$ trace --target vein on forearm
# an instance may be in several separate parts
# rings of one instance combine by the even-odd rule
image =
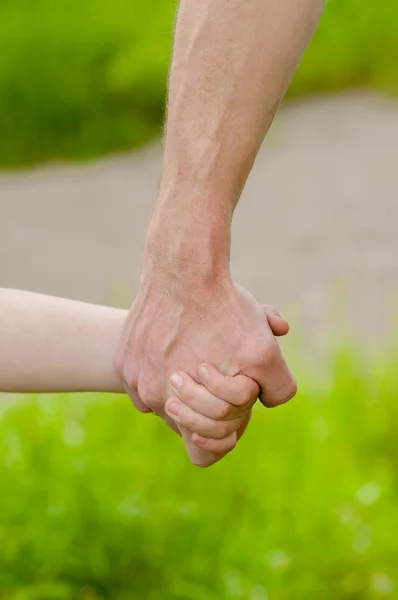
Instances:
[[[269,128],[278,105],[319,17],[322,0],[244,0],[203,0],[199,3],[191,0],[182,0],[177,21],[174,53],[170,77],[168,112],[165,142],[164,173],[163,180],[166,186],[189,188],[193,194],[197,191],[212,199],[216,195],[220,204],[225,197],[231,206],[236,205],[263,138]]]

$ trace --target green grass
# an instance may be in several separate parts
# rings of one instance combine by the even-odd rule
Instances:
[[[160,133],[164,108],[165,86],[170,49],[175,0],[153,0],[149,3],[132,0],[34,0],[3,0],[0,4],[0,166],[9,168],[54,159],[80,159],[136,147]],[[385,0],[379,3],[369,0],[329,0],[322,23],[290,89],[291,96],[342,89],[353,86],[370,86],[387,92],[396,92],[398,85],[398,3],[394,0]]]
[[[178,439],[154,417],[136,414],[124,397],[57,397],[23,398],[6,406],[0,419],[0,539],[0,598],[10,600],[215,600],[232,599],[259,600],[368,600],[398,597],[398,507],[398,380],[395,367],[371,369],[348,353],[336,356],[331,379],[321,387],[303,382],[300,398],[275,411],[256,410],[251,428],[234,453],[213,468],[203,472],[189,465]]]

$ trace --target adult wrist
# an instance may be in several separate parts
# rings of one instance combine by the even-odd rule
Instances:
[[[144,272],[156,273],[162,277],[178,277],[194,281],[215,280],[229,274],[229,264],[230,252],[229,245],[218,239],[210,239],[205,236],[201,236],[196,233],[187,232],[170,235],[164,231],[152,230],[148,236],[145,255]]]
[[[179,272],[191,271],[195,274],[214,275],[229,271],[231,236],[231,218],[227,211],[215,210],[211,204],[199,200],[194,203],[163,202],[158,201],[147,235],[145,261],[146,265],[150,264],[159,269],[174,269]]]

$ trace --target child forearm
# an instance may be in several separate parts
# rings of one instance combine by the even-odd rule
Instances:
[[[111,391],[116,392],[124,391],[123,385],[113,369],[113,358],[123,327],[126,314],[124,310],[110,308],[26,292],[4,289],[0,289],[0,391],[13,392]]]

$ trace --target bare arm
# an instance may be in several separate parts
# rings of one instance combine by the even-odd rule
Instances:
[[[217,265],[229,257],[229,234],[232,215],[264,137],[269,128],[282,97],[319,20],[324,0],[181,0],[176,27],[174,51],[170,76],[168,111],[164,156],[164,172],[158,200],[156,214],[152,224],[151,249],[160,247],[159,234],[170,243],[167,259],[171,252],[176,258],[195,257]]]
[[[322,0],[181,0],[176,27],[174,50],[170,76],[167,123],[165,137],[163,173],[155,210],[148,234],[145,260],[139,295],[131,309],[115,360],[117,371],[124,380],[135,405],[141,411],[154,410],[173,426],[164,406],[171,389],[169,377],[176,370],[184,370],[200,382],[199,366],[201,362],[210,362],[226,375],[246,374],[260,385],[263,404],[273,406],[286,402],[295,394],[296,385],[258,303],[245,292],[234,285],[229,274],[230,230],[233,213],[262,141],[271,124],[278,105],[319,20],[324,4]],[[200,465],[202,457],[193,447],[191,433],[180,426],[191,460]]]
[[[125,392],[122,382],[113,369],[113,355],[126,318],[125,311],[27,292],[4,289],[0,289],[0,391],[12,392],[93,391]]]

